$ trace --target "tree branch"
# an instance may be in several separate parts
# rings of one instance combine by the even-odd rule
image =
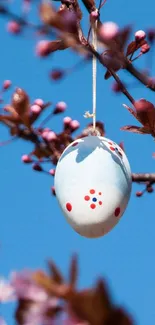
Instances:
[[[155,183],[155,173],[133,173],[132,176],[132,182],[148,182]]]
[[[133,76],[138,80],[144,85],[148,88],[153,91],[155,91],[155,82],[151,81],[151,78],[147,77],[144,73],[142,73],[135,68],[132,64],[127,61],[129,60],[126,60],[126,64],[125,69]]]

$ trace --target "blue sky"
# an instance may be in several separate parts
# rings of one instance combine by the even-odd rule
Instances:
[[[53,182],[52,178],[33,172],[30,166],[21,164],[21,155],[31,151],[32,145],[18,141],[0,148],[0,175],[1,181],[0,196],[1,216],[0,239],[0,272],[2,276],[7,276],[11,270],[20,270],[24,268],[38,268],[45,267],[47,259],[52,258],[66,275],[71,255],[76,251],[79,255],[79,268],[80,274],[79,287],[85,287],[91,285],[98,276],[102,276],[107,280],[115,301],[129,310],[132,314],[137,324],[145,325],[153,323],[155,315],[155,262],[154,258],[155,244],[154,236],[155,220],[154,204],[155,198],[154,194],[146,195],[139,199],[135,197],[135,193],[139,186],[134,186],[128,207],[121,221],[116,228],[103,238],[92,240],[81,237],[72,230],[65,220],[58,206],[56,199],[51,196],[50,187]],[[0,82],[6,79],[11,79],[14,87],[19,86],[27,91],[32,101],[36,98],[42,98],[46,101],[51,101],[55,103],[61,100],[66,101],[68,105],[68,110],[63,116],[69,116],[80,121],[82,129],[87,121],[83,117],[84,112],[91,109],[91,65],[84,66],[61,82],[56,84],[49,81],[48,76],[50,69],[57,67],[69,67],[78,61],[78,56],[67,50],[44,60],[35,57],[34,51],[37,39],[30,31],[25,32],[24,36],[12,37],[6,33],[6,20],[0,18],[0,37],[1,41],[0,62]],[[124,141],[125,148],[133,172],[153,172],[155,164],[151,153],[155,151],[155,144],[152,137],[125,133],[119,130],[121,126],[128,124],[137,124],[121,104],[129,102],[121,95],[114,95],[111,90],[112,80],[104,81],[104,71],[103,67],[98,67],[97,94],[97,118],[105,123],[107,137],[117,142]],[[127,1],[122,0],[114,1],[108,0],[102,12],[102,20],[116,22],[122,27],[128,24],[133,24],[133,32],[139,29],[145,29],[154,24],[154,1],[133,0]],[[132,96],[136,99],[143,97],[155,103],[154,93],[137,84],[135,88],[130,88]],[[48,124],[54,130],[60,130],[62,125],[62,117],[58,116]],[[12,308],[8,306],[1,310],[9,324],[13,323],[10,314]],[[0,140],[8,139],[8,132],[0,125]],[[14,1],[11,5],[13,11],[20,12],[19,1]],[[86,13],[84,20],[84,28],[87,29],[88,17]],[[10,101],[11,91],[5,95],[6,103]],[[128,75],[122,74],[124,80],[133,81]],[[145,58],[139,62],[145,64]],[[34,12],[29,16],[33,18]]]

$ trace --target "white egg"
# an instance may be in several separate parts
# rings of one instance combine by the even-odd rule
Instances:
[[[76,140],[65,149],[60,158],[57,165],[55,175],[55,186],[56,196],[63,213],[69,223],[76,232],[85,237],[92,238],[101,237],[107,233],[117,224],[125,210],[129,200],[131,192],[132,180],[130,166],[127,158],[123,150],[114,142],[106,138],[99,136],[90,136],[92,135]]]

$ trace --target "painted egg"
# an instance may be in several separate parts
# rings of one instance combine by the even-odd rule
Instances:
[[[126,208],[130,197],[132,181],[130,166],[127,158],[122,149],[114,142],[106,138],[99,136],[93,136],[92,135],[76,140],[65,149],[60,158],[57,165],[55,175],[55,190],[57,199],[64,215],[69,223],[76,232],[85,237],[92,238],[101,237],[107,233],[118,223]]]

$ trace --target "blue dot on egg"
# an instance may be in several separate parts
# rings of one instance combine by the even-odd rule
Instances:
[[[98,201],[96,200],[98,199],[94,197],[92,200],[94,202]]]

